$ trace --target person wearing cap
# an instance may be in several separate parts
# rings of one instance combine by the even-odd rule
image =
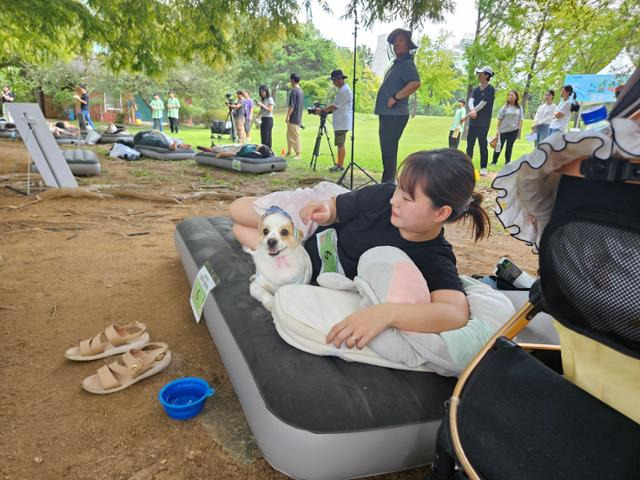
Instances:
[[[84,120],[95,130],[95,127],[93,123],[90,115],[89,104],[89,96],[85,85],[80,85],[79,88],[80,95],[75,94],[74,98],[80,102],[80,106],[81,114]]]
[[[179,115],[180,103],[175,95],[174,91],[170,90],[169,93],[169,97],[167,101],[167,115],[170,125],[170,131],[173,133],[179,133]]]
[[[466,152],[469,157],[473,159],[473,151],[477,139],[479,146],[481,161],[481,166],[480,175],[487,175],[488,155],[487,136],[489,131],[492,115],[493,105],[495,97],[495,88],[490,84],[490,80],[493,76],[494,72],[492,68],[487,66],[475,70],[480,85],[473,89],[469,102],[469,113],[464,119],[469,118],[469,127],[467,137],[467,147]]]
[[[383,167],[382,182],[393,182],[396,176],[398,144],[409,118],[408,97],[420,87],[421,83],[411,52],[417,49],[417,45],[411,40],[411,32],[400,28],[392,31],[387,38],[388,43],[392,44],[396,58],[386,74],[377,94],[374,113],[379,116],[379,135]]]
[[[346,154],[345,144],[347,132],[351,130],[352,124],[352,109],[353,95],[349,86],[345,81],[346,77],[340,68],[332,71],[329,78],[337,89],[336,95],[332,103],[326,107],[321,109],[316,109],[316,114],[324,113],[327,114],[333,112],[334,142],[338,151],[337,163],[329,169],[329,171],[336,172],[344,170],[344,161]]]
[[[291,89],[289,90],[287,102],[288,106],[285,119],[287,126],[287,156],[291,155],[293,150],[294,155],[293,160],[301,160],[301,149],[300,130],[301,126],[304,97],[303,92],[299,85],[301,78],[297,73],[290,74]]]
[[[449,148],[457,149],[459,145],[460,138],[462,130],[464,126],[464,122],[463,118],[466,113],[465,104],[466,106],[466,101],[463,99],[459,99],[457,103],[458,103],[458,107],[455,112],[448,139],[449,144]]]

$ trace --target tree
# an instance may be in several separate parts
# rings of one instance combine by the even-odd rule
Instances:
[[[236,56],[247,55],[262,59],[268,52],[270,43],[281,37],[286,29],[294,28],[298,6],[295,0],[59,0],[51,3],[47,0],[12,0],[10,8],[0,9],[0,38],[3,48],[0,52],[0,66],[19,59],[23,62],[39,62],[48,57],[60,58],[78,55],[86,56],[97,46],[105,64],[114,70],[127,70],[157,75],[180,58],[188,60],[198,57],[211,64],[228,61]],[[235,38],[242,38],[242,42],[237,42]]]
[[[419,47],[415,56],[416,67],[420,76],[422,86],[417,92],[417,98],[419,102],[427,107],[426,113],[429,113],[429,109],[450,102],[456,92],[464,88],[460,73],[455,66],[455,58],[453,53],[445,47],[449,36],[448,32],[441,32],[435,40],[425,35],[418,41]]]

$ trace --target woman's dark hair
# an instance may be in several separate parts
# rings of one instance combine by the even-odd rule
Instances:
[[[517,91],[513,90],[512,90],[508,93],[514,93],[516,98],[514,105],[517,107],[519,107],[519,95]],[[508,96],[506,102],[508,105]]]
[[[259,88],[259,96],[262,98],[266,99],[271,97],[270,91],[266,85],[260,85]],[[263,98],[261,94],[263,91],[265,94],[265,96]]]
[[[555,93],[553,89],[550,89],[545,92],[551,94],[552,97],[555,97]]]
[[[574,91],[572,86],[570,85],[566,85],[561,88],[569,93],[569,95],[573,94]]]
[[[456,149],[444,148],[425,151],[420,151],[409,155],[401,164],[398,176],[398,186],[413,198],[417,187],[428,197],[436,208],[447,206],[451,207],[452,213],[446,222],[454,222],[458,220],[470,218],[473,224],[474,237],[475,241],[488,236],[490,231],[490,218],[482,206],[483,194],[474,191],[475,183],[475,170],[471,160],[467,155]]]

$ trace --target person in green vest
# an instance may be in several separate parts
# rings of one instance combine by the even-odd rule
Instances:
[[[451,126],[448,140],[449,142],[449,148],[453,148],[457,149],[459,145],[461,134],[464,127],[464,121],[463,117],[465,116],[466,112],[465,106],[467,102],[463,99],[459,99],[457,103],[457,108],[455,112],[453,121]]]
[[[170,90],[169,93],[169,97],[167,101],[167,115],[170,125],[170,130],[173,134],[173,132],[178,133],[179,116],[180,102],[176,97],[174,92]]]
[[[160,94],[154,94],[153,99],[150,103],[150,106],[152,111],[153,129],[160,131],[162,131],[162,122],[164,111],[164,103],[160,98]]]

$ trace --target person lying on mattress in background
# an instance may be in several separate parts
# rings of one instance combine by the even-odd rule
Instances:
[[[164,133],[156,130],[151,130],[149,131],[142,131],[137,133],[134,138],[134,144],[152,146],[169,149],[169,150],[190,149],[191,145],[183,143],[182,140],[172,138]]]
[[[81,130],[70,123],[66,121],[59,121],[54,123],[49,121],[49,128],[55,137],[69,137],[71,136],[76,137],[81,134]]]
[[[469,319],[469,308],[456,267],[456,259],[451,246],[444,237],[444,224],[470,218],[476,241],[488,235],[490,226],[488,214],[482,207],[482,194],[474,191],[475,173],[470,158],[461,151],[452,148],[417,152],[408,156],[399,170],[398,185],[383,183],[336,195],[327,195],[336,186],[326,187],[311,201],[308,189],[299,189],[294,192],[277,192],[261,198],[247,197],[235,201],[230,208],[236,238],[243,244],[255,249],[257,243],[259,212],[275,203],[301,221],[307,229],[305,246],[313,265],[312,283],[320,273],[336,271],[352,279],[356,276],[359,258],[365,251],[378,246],[394,246],[405,252],[424,276],[430,292],[431,302],[424,304],[383,303],[359,310],[334,326],[325,340],[339,347],[344,342],[348,348],[361,348],[388,327],[414,332],[437,333],[464,327]],[[305,199],[301,206],[296,197]]]

